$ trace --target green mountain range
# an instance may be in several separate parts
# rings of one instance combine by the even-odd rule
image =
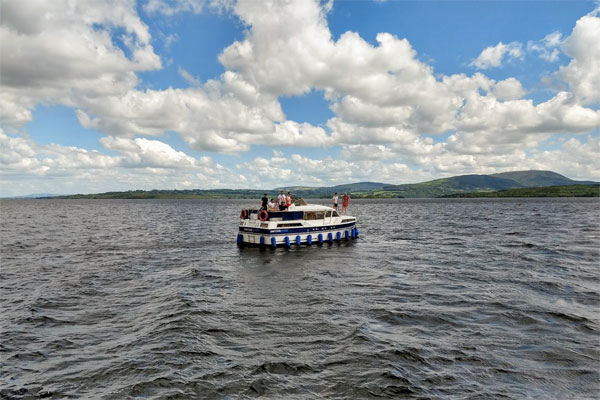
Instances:
[[[446,197],[473,197],[566,196],[600,196],[600,183],[589,181],[576,181],[551,171],[540,171],[532,170],[509,172],[487,175],[464,175],[440,179],[414,184],[395,185],[373,182],[363,182],[326,187],[293,186],[276,188],[268,190],[232,189],[157,190],[145,191],[140,190],[83,195],[59,196],[59,198],[127,198],[131,199],[158,198],[259,198],[266,192],[271,197],[275,197],[280,190],[289,191],[294,195],[306,198],[329,198],[336,192],[341,195],[346,192],[354,198],[392,198],[396,197],[417,198]],[[539,188],[534,191],[526,189]]]
[[[383,183],[369,182],[364,182],[327,187],[299,187],[279,188],[275,190],[288,190],[299,196],[308,198],[331,197],[334,192],[342,193],[347,191],[353,198],[386,198],[399,197],[414,198],[445,197],[467,193],[491,192],[511,189],[541,187],[576,185],[593,185],[598,183],[589,181],[576,181],[551,171],[521,171],[509,172],[487,175],[465,175],[439,179],[415,184],[391,185]]]
[[[506,179],[519,183],[523,187],[536,187],[559,186],[577,184],[593,184],[598,182],[588,181],[575,181],[557,173],[550,171],[516,171],[512,172],[507,172],[489,175],[489,176]]]
[[[487,175],[464,175],[434,180],[416,184],[398,185],[389,185],[382,188],[383,192],[403,197],[439,197],[465,193],[499,191],[511,189],[541,187],[596,184],[596,182],[586,181],[576,181],[554,172],[550,171],[540,171],[533,170],[529,171],[521,171],[509,172]]]

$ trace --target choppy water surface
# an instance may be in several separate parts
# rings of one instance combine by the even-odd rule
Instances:
[[[507,200],[408,200],[352,201],[350,211],[359,218],[360,239],[350,243],[276,250],[239,249],[235,244],[239,210],[255,201],[84,201],[51,200],[1,201],[0,398],[54,397],[119,398],[143,397],[262,398],[595,398],[599,396],[600,339],[599,208],[598,199],[511,199]]]

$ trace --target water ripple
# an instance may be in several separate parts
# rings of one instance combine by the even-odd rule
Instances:
[[[10,399],[33,398],[255,398],[446,398],[575,399],[600,397],[600,277],[597,270],[600,257],[600,225],[597,199],[478,199],[402,200],[353,201],[351,212],[359,217],[360,240],[309,247],[273,250],[235,247],[237,216],[248,201],[143,201],[1,201],[0,208],[1,263],[0,274],[0,397]]]

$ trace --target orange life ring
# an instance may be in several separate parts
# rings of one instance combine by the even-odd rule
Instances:
[[[258,218],[262,221],[264,222],[268,217],[268,212],[265,210],[261,210],[258,215]]]
[[[247,210],[246,209],[242,209],[240,216],[241,219],[246,219],[248,214]]]

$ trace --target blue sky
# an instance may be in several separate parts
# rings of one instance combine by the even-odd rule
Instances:
[[[455,175],[531,169],[550,169],[572,178],[600,180],[600,70],[600,20],[598,3],[585,1],[279,1],[272,2],[176,0],[62,1],[44,2],[7,0],[3,2],[0,30],[0,195],[9,196],[31,193],[89,193],[113,190],[168,188],[267,188],[296,185],[322,186],[362,181],[409,183]]]

